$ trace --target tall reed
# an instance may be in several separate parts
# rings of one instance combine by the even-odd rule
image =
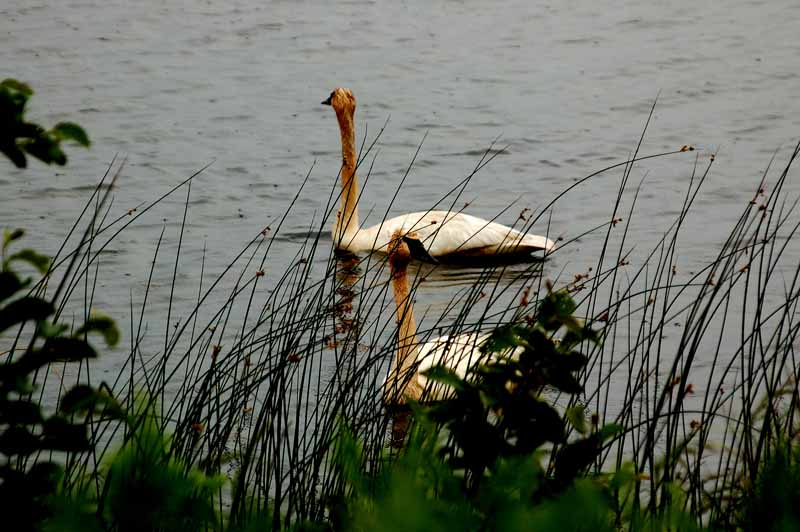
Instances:
[[[341,491],[341,480],[327,462],[339,423],[343,420],[357,432],[364,446],[365,470],[373,471],[385,461],[389,419],[380,402],[380,389],[397,346],[385,257],[339,257],[331,250],[329,229],[338,191],[333,187],[323,213],[299,236],[284,237],[282,230],[310,175],[280,219],[252,235],[218,276],[208,279],[203,266],[190,308],[175,307],[193,180],[204,168],[152,202],[113,218],[102,180],[58,251],[51,279],[61,278],[54,291],[45,280],[35,290],[52,294],[62,312],[78,307],[87,315],[96,295],[101,255],[122,232],[167,198],[184,193],[175,257],[163,257],[164,231],[159,235],[139,307],[131,301],[128,351],[117,375],[105,385],[130,408],[142,393],[158,409],[160,429],[172,435],[170,456],[213,473],[228,473],[232,482],[217,494],[217,504],[236,520],[271,509],[275,529],[302,520],[324,520],[329,498]],[[794,356],[799,269],[792,245],[798,226],[793,218],[796,200],[785,195],[785,184],[800,148],[798,144],[766,194],[767,173],[715,255],[703,268],[689,275],[679,270],[681,236],[714,162],[697,154],[680,212],[648,251],[637,250],[638,266],[629,265],[637,199],[644,183],[629,184],[638,161],[689,151],[685,148],[644,157],[638,154],[580,180],[533,217],[520,216],[516,227],[525,231],[545,220],[558,201],[569,201],[569,190],[604,172],[622,169],[622,178],[609,218],[561,245],[555,257],[580,237],[604,240],[591,271],[556,274],[553,282],[574,292],[582,316],[602,332],[602,344],[590,348],[584,395],[568,401],[582,403],[603,423],[615,421],[625,430],[605,448],[593,471],[600,473],[631,463],[640,474],[635,504],[656,513],[679,503],[705,522],[730,523],[729,509],[741,495],[742,479],[754,479],[769,453],[796,434],[797,366]],[[416,268],[411,297],[421,284],[469,277],[438,313],[421,316],[419,340],[487,329],[530,315],[545,287],[544,262],[536,261],[519,265],[499,264],[457,271],[441,266]],[[96,474],[104,458],[133,432],[111,420],[95,420],[90,427],[97,449],[67,463],[67,486],[103,493],[105,480]],[[37,376],[44,402],[72,380],[97,384],[98,375],[88,363],[73,372],[53,367]],[[166,316],[152,315],[152,281],[158,264],[172,266]],[[500,151],[490,147],[469,174],[432,208],[456,209],[465,187]],[[359,161],[369,181],[380,131],[361,151]],[[677,483],[686,490],[686,501],[675,501],[669,488]],[[293,252],[284,271],[272,269],[278,255],[285,263],[288,246]],[[150,331],[147,323],[162,323],[164,331]],[[75,240],[81,223],[86,231]]]

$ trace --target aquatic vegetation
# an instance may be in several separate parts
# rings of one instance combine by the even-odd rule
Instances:
[[[24,236],[24,230],[5,231],[2,244],[2,268],[0,272],[0,334],[12,336],[12,352],[21,351],[14,356],[7,352],[0,371],[0,507],[5,515],[24,515],[26,529],[36,529],[51,513],[49,498],[55,493],[63,475],[62,465],[53,458],[53,453],[64,453],[68,456],[93,450],[93,444],[88,432],[88,420],[95,416],[113,418],[119,415],[118,406],[108,391],[78,384],[62,393],[55,413],[47,413],[34,395],[33,377],[51,367],[96,357],[97,353],[88,340],[89,333],[100,333],[110,347],[119,340],[119,332],[114,322],[105,316],[92,316],[69,334],[68,326],[57,321],[54,303],[41,297],[27,294],[32,279],[23,277],[12,267],[19,263],[26,263],[42,274],[48,273],[51,259],[28,248],[12,252],[13,244]],[[27,344],[22,349],[15,349],[16,344]]]
[[[71,141],[88,148],[91,141],[83,128],[72,122],[60,122],[48,130],[37,124],[26,121],[25,116],[27,102],[34,93],[30,86],[17,80],[8,78],[0,83],[0,151],[19,168],[27,167],[26,154],[48,164],[66,165],[67,158],[61,147],[62,141]]]
[[[638,154],[608,168],[623,170],[616,202],[596,227],[561,243],[549,263],[493,264],[475,271],[446,304],[419,315],[418,340],[495,330],[486,350],[515,346],[534,354],[476,368],[477,380],[464,380],[439,369],[427,375],[457,389],[452,399],[416,411],[403,449],[388,448],[395,415],[384,408],[382,386],[399,345],[385,256],[341,257],[333,251],[328,231],[338,198],[334,187],[323,215],[308,222],[306,233],[284,235],[286,214],[256,230],[220,271],[200,273],[192,301],[177,295],[194,174],[145,206],[113,216],[104,200],[122,165],[113,162],[51,262],[32,252],[3,251],[4,270],[28,260],[46,275],[36,284],[5,276],[2,311],[21,332],[3,346],[5,375],[53,337],[82,350],[43,359],[13,383],[26,386],[3,401],[26,400],[41,417],[32,422],[43,431],[47,411],[78,402],[83,410],[74,441],[49,487],[59,492],[54,508],[85,508],[118,530],[127,511],[124,494],[135,488],[118,481],[144,461],[169,512],[137,513],[145,528],[276,529],[429,527],[440,524],[463,530],[489,523],[507,529],[570,523],[578,504],[595,528],[749,528],[769,500],[776,504],[776,526],[791,522],[796,463],[798,368],[794,355],[800,268],[796,262],[796,202],[785,186],[800,149],[796,145],[781,172],[767,171],[727,236],[699,267],[683,268],[681,234],[694,229],[691,214],[715,160],[684,147],[652,156]],[[186,194],[175,224],[176,243],[166,230],[153,240],[153,261],[126,321],[125,350],[114,352],[115,372],[100,379],[87,359],[86,334],[97,330],[113,345],[118,336],[108,321],[91,313],[102,271],[101,254],[131,225],[145,219],[154,207],[179,194]],[[685,199],[671,226],[661,228],[650,249],[632,250],[626,238],[637,229],[636,202],[644,184],[630,185],[634,169],[645,159],[670,155],[694,157],[696,165],[686,180]],[[590,269],[570,273],[559,258],[578,238],[596,238],[604,242]],[[410,270],[409,298],[431,279],[451,282],[463,273],[440,265]],[[52,459],[47,446],[32,453],[8,453],[15,471],[43,472]],[[5,311],[25,297],[44,302],[38,314]],[[84,325],[60,326],[68,308]],[[554,201],[569,201],[569,190],[591,180],[593,174],[576,182]],[[169,295],[163,308],[152,304],[153,290]],[[523,219],[528,228],[548,214],[546,209]],[[133,416],[119,420],[122,413],[148,412],[143,426]],[[180,516],[186,504],[199,507],[197,515]],[[63,393],[76,384],[86,395]],[[779,498],[771,486],[788,485]],[[171,242],[176,255],[163,258]],[[343,425],[358,437],[342,436]],[[67,372],[63,359],[76,359]]]

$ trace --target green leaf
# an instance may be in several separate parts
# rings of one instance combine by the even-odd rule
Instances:
[[[35,268],[42,274],[46,274],[48,272],[51,262],[50,257],[38,253],[32,249],[26,248],[9,256],[4,263],[4,269],[14,261],[21,261],[26,262]]]
[[[84,340],[66,337],[56,337],[47,339],[42,347],[37,350],[26,352],[20,359],[6,367],[18,374],[26,374],[41,366],[45,366],[53,362],[62,361],[71,362],[96,357],[97,355],[93,348]]]
[[[8,245],[12,242],[23,237],[25,233],[24,229],[18,228],[12,230],[4,229],[3,236],[3,244],[2,248],[4,253]]]
[[[555,304],[555,308],[558,316],[563,317],[571,316],[576,311],[577,306],[571,296],[565,290],[561,290],[550,293]]]
[[[577,332],[581,331],[584,327],[581,321],[571,315],[566,315],[560,317],[561,322],[568,330],[573,332]]]
[[[570,348],[584,341],[589,341],[593,343],[599,343],[599,335],[595,330],[587,326],[579,326],[578,330],[570,330],[563,336],[561,345],[567,348]]]
[[[43,420],[39,406],[27,400],[13,400],[0,403],[0,423],[23,425],[30,425],[39,423]]]
[[[585,414],[585,409],[583,405],[576,405],[566,410],[566,418],[570,423],[579,433],[586,434],[587,430]]]
[[[38,462],[26,471],[27,481],[38,490],[41,495],[50,495],[56,492],[59,480],[63,478],[63,469],[58,465],[51,462]]]
[[[20,139],[35,139],[41,137],[49,138],[47,133],[44,128],[37,124],[31,123],[24,122],[17,124],[15,133],[16,137]]]
[[[584,355],[576,351],[560,356],[560,358],[557,362],[569,371],[578,371],[588,364],[588,358]]]
[[[604,442],[608,439],[615,436],[619,433],[624,431],[624,427],[620,425],[611,423],[612,424],[607,424],[598,430],[597,434],[601,442]]]
[[[90,413],[105,413],[117,418],[122,415],[122,410],[120,406],[114,398],[106,392],[95,389],[87,385],[76,385],[65,394],[60,400],[59,410],[67,414],[83,412]]]
[[[8,363],[0,364],[0,383],[2,386],[2,393],[13,392],[20,396],[24,396],[33,392],[35,389],[28,378],[27,373],[20,370],[18,363]]]
[[[14,325],[28,321],[40,321],[45,319],[55,311],[53,305],[49,302],[37,297],[24,297],[11,302],[0,310],[0,331],[3,331]]]
[[[0,452],[6,456],[19,455],[28,455],[40,449],[39,438],[33,435],[30,431],[23,427],[15,426],[11,426],[0,434]]]
[[[20,144],[27,153],[43,162],[50,164],[54,163],[62,166],[66,164],[67,160],[66,156],[56,141],[48,136],[40,136]]]
[[[60,401],[59,410],[65,413],[73,413],[82,410],[87,410],[86,405],[93,404],[97,393],[95,389],[87,385],[76,385],[64,394]]]
[[[26,168],[27,162],[24,152],[13,142],[9,142],[5,143],[0,143],[0,151],[18,168]]]
[[[88,439],[87,434],[86,426],[82,424],[72,424],[60,417],[54,416],[45,421],[44,425],[43,436],[41,444],[42,448],[70,452],[79,452],[90,450],[92,446]]]
[[[56,124],[52,130],[52,134],[59,140],[72,140],[85,147],[90,147],[90,141],[87,134],[83,128],[76,124],[71,122],[62,122],[57,124]]]
[[[48,338],[39,352],[40,356],[44,357],[50,361],[78,361],[89,358],[96,358],[97,355],[95,351],[86,341],[77,338],[57,337],[55,338]]]
[[[3,144],[13,144],[15,138],[20,136],[17,130],[19,126],[23,121],[24,108],[29,97],[23,93],[5,88],[0,86],[0,115],[6,117],[2,120],[6,123],[3,133],[0,137],[3,137]]]
[[[64,324],[51,323],[50,321],[44,321],[40,323],[40,331],[41,335],[45,338],[52,338],[56,337],[61,336],[68,330],[68,326]]]
[[[637,475],[633,462],[624,462],[621,467],[614,472],[609,481],[609,487],[613,490],[618,490],[627,487],[634,487]]]
[[[583,388],[576,378],[568,371],[562,368],[550,368],[546,373],[546,384],[547,384],[565,393],[572,394],[577,394],[583,391]]]
[[[509,349],[520,345],[523,343],[518,333],[518,325],[504,325],[493,330],[490,336],[481,344],[480,349],[481,353],[485,354],[492,353],[500,353]]]
[[[529,395],[516,409],[506,408],[505,423],[515,429],[518,441],[518,448],[526,452],[533,452],[546,441],[555,442],[561,441],[564,435],[564,423],[560,415],[550,404]],[[509,413],[513,415],[516,411],[517,417],[512,417]]]
[[[0,87],[12,90],[23,94],[29,97],[33,95],[33,91],[30,86],[24,83],[12,78],[8,78],[0,82]]]
[[[424,415],[430,420],[436,423],[447,424],[464,417],[465,413],[471,410],[469,398],[457,397],[439,401],[435,401],[429,404],[426,404],[423,408]]]
[[[558,454],[555,465],[555,478],[561,482],[570,482],[591,464],[595,459],[601,450],[600,441],[596,434],[587,438],[570,443],[563,447]]]
[[[0,302],[1,302],[11,297],[26,286],[30,282],[28,281],[22,282],[15,273],[10,271],[0,271]]]
[[[548,330],[558,330],[562,325],[566,325],[572,330],[576,322],[572,315],[577,308],[575,302],[566,291],[560,290],[550,292],[542,301],[538,309],[538,316],[537,320],[541,326]]]
[[[74,337],[79,337],[92,331],[101,333],[103,336],[108,346],[112,347],[116,345],[120,338],[120,331],[113,319],[107,316],[98,313],[93,315],[75,332]]]
[[[452,370],[444,366],[438,365],[430,368],[422,374],[429,379],[443,384],[447,386],[451,387],[457,391],[464,389],[464,381]]]

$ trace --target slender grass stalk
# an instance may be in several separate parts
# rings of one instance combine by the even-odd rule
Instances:
[[[797,144],[768,196],[765,190],[771,167],[712,257],[692,274],[679,271],[682,236],[692,228],[690,214],[713,167],[696,153],[678,214],[646,250],[629,245],[640,223],[637,207],[648,181],[635,175],[643,161],[680,154],[687,149],[640,156],[652,109],[631,157],[580,179],[533,215],[520,215],[513,227],[528,232],[576,187],[601,174],[621,170],[619,185],[607,218],[565,237],[549,260],[454,269],[445,265],[412,267],[411,298],[441,284],[451,287],[447,297],[428,308],[420,296],[419,340],[475,332],[531,316],[550,279],[574,294],[581,316],[601,331],[602,344],[586,347],[591,359],[582,378],[586,392],[567,401],[555,394],[548,396],[560,407],[583,404],[601,426],[611,420],[625,428],[592,466],[596,475],[630,463],[640,475],[632,506],[657,515],[678,504],[704,523],[735,524],[731,510],[745,495],[741,485],[755,478],[777,445],[797,433],[798,367],[793,348],[800,328],[796,316],[800,294],[800,267],[796,265],[797,199],[788,197],[786,183],[800,148]],[[128,348],[118,374],[104,385],[132,410],[136,395],[146,391],[149,410],[157,403],[160,429],[170,434],[169,455],[186,465],[228,475],[232,481],[215,495],[217,508],[230,512],[232,524],[271,510],[276,530],[304,520],[326,520],[331,497],[342,494],[343,482],[328,462],[342,420],[355,430],[363,444],[364,471],[375,472],[386,463],[391,420],[381,404],[381,388],[398,346],[386,262],[382,255],[340,256],[331,249],[329,228],[339,197],[334,187],[324,207],[299,233],[291,233],[287,221],[314,169],[313,165],[286,210],[248,238],[216,276],[207,271],[205,245],[194,297],[187,303],[178,295],[185,233],[190,221],[192,175],[154,201],[115,218],[108,195],[122,172],[106,173],[67,235],[49,276],[34,289],[44,294],[50,280],[62,275],[51,296],[62,317],[78,306],[85,320],[97,296],[102,252],[128,227],[178,190],[185,190],[164,316],[153,311],[153,289],[161,280],[162,247],[171,239],[164,226],[153,245],[153,259],[142,294],[131,294]],[[66,486],[101,494],[107,490],[107,480],[97,475],[106,456],[136,431],[101,418],[90,425],[96,450],[67,461]],[[42,403],[74,381],[94,383],[98,372],[89,365],[76,369],[49,367],[36,377]],[[599,251],[588,271],[574,272],[557,260],[575,241],[596,237]],[[433,206],[456,211],[469,181],[502,152],[493,141],[471,171]],[[357,165],[365,167],[367,185],[377,160],[376,145],[387,124],[373,137],[362,142]],[[421,141],[382,217],[384,221],[411,173],[422,145]],[[12,357],[20,340],[34,341],[21,330],[11,345]],[[671,486],[682,486],[686,500],[674,500]],[[77,244],[66,244],[86,224]],[[147,323],[164,323],[154,332]]]

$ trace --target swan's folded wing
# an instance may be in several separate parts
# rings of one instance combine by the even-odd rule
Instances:
[[[431,255],[438,256],[457,254],[470,255],[474,254],[517,253],[526,253],[538,250],[551,250],[555,247],[553,241],[543,236],[525,234],[504,225],[461,213],[450,213],[442,211],[434,211],[421,217],[417,222],[421,229],[416,230]]]
[[[554,242],[546,237],[522,233],[509,227],[466,214],[443,211],[430,211],[410,213],[389,219],[380,224],[360,231],[358,237],[364,241],[359,244],[364,248],[384,251],[393,234],[397,230],[417,233],[418,238],[425,246],[429,254],[435,257],[455,254],[474,255],[491,255],[497,253],[525,253],[540,250],[553,250]]]

